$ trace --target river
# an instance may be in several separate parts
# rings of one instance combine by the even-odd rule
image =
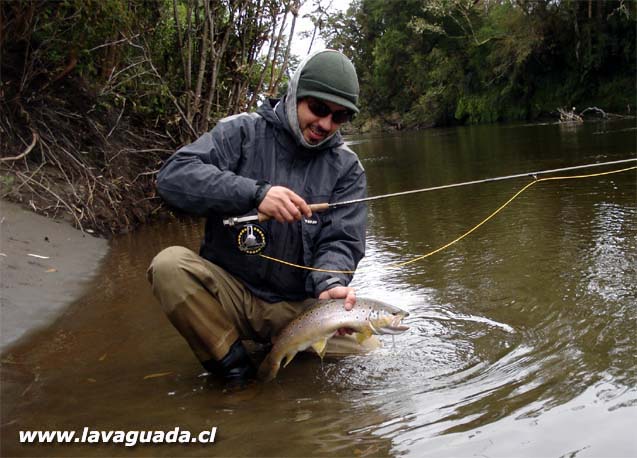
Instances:
[[[631,171],[604,176],[536,183],[473,233],[438,253],[397,268],[396,263],[413,260],[444,245],[471,229],[529,182],[529,178],[487,183],[375,201],[369,205],[368,252],[354,281],[359,296],[379,298],[409,310],[408,333],[384,339],[384,347],[371,355],[321,360],[310,355],[296,358],[273,382],[230,394],[222,393],[220,383],[205,376],[183,340],[167,321],[151,294],[144,272],[153,256],[164,247],[178,243],[196,249],[203,229],[199,221],[162,222],[112,240],[111,250],[89,292],[70,306],[60,318],[2,356],[2,456],[190,456],[283,457],[331,456],[364,457],[432,456],[541,457],[628,457],[637,455],[637,248],[637,175]],[[367,171],[369,196],[511,174],[635,157],[637,150],[635,121],[572,124],[493,125],[347,138]],[[81,431],[86,427],[96,430],[217,430],[214,444],[142,444],[132,447],[116,444],[20,445],[18,431],[47,429]],[[579,172],[590,173],[621,168],[617,166]]]

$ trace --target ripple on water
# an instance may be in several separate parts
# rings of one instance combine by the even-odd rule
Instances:
[[[368,412],[370,408],[379,413],[377,423],[368,420],[350,433],[370,432],[383,437],[394,437],[415,429],[426,429],[429,435],[440,434],[452,424],[458,427],[457,416],[462,412],[464,425],[468,418],[483,418],[480,406],[496,392],[511,381],[511,374],[519,371],[512,367],[526,351],[518,346],[519,335],[512,327],[484,317],[456,314],[442,307],[430,311],[421,306],[410,308],[412,314],[407,320],[411,330],[394,338],[383,336],[384,347],[370,355],[350,356],[337,360],[326,360],[316,374],[327,390],[341,393],[363,412]],[[467,412],[473,407],[475,412]]]

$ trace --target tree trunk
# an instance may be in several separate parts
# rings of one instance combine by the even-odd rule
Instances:
[[[285,27],[288,14],[290,10],[290,3],[286,1],[284,16],[276,41],[273,58],[272,59],[269,84],[266,93],[269,95],[271,95],[273,91],[273,86],[275,79],[276,62],[279,54],[279,50],[283,34]]]
[[[292,41],[294,34],[295,26],[301,4],[301,0],[294,0],[291,9],[293,16],[290,33],[288,39],[287,47],[285,53],[284,60],[279,70],[279,74],[274,83],[270,92],[270,96],[275,96],[278,94],[276,92],[281,80],[287,69],[288,62],[291,48]]]
[[[265,76],[267,72],[267,68],[272,59],[272,53],[274,49],[274,40],[271,38],[270,42],[267,55],[265,61],[263,65],[263,70],[260,75],[259,80],[255,88],[251,99],[249,103],[249,109],[255,106],[258,95],[261,91],[265,80]],[[277,23],[276,19],[276,15],[273,11],[272,16],[272,31],[271,36],[274,37],[275,32]]]
[[[201,40],[199,64],[199,68],[195,90],[193,105],[191,112],[191,122],[196,114],[201,114],[200,103],[203,83],[206,70],[210,44],[208,35],[210,26],[208,17],[206,16],[204,23],[204,29]],[[204,0],[204,5],[208,4],[210,0]],[[201,115],[199,121],[197,124],[201,124]]]
[[[202,132],[208,131],[213,99],[218,98],[217,91],[217,80],[223,57],[225,54],[234,20],[235,10],[231,9],[228,13],[229,18],[224,33],[222,41],[217,50],[215,46],[215,26],[214,17],[211,5],[205,3],[207,9],[206,14],[209,24],[211,64],[211,68],[208,92],[204,106],[202,116]]]

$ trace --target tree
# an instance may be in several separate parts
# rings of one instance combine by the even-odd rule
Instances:
[[[635,55],[637,4],[623,1],[589,2],[538,0],[413,0],[386,2],[375,0],[360,0],[352,3],[347,14],[333,15],[325,24],[322,34],[329,46],[340,49],[353,58],[359,73],[365,115],[386,118],[397,114],[403,117],[402,125],[417,127],[463,122],[475,123],[535,118],[555,111],[557,107],[597,103],[609,109],[622,110],[635,99],[634,76],[636,72]]]

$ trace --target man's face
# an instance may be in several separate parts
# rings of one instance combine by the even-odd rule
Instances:
[[[303,136],[309,144],[317,144],[331,135],[340,128],[341,124],[350,119],[349,110],[339,104],[310,97],[306,97],[297,101],[297,114],[299,122],[299,126]]]

